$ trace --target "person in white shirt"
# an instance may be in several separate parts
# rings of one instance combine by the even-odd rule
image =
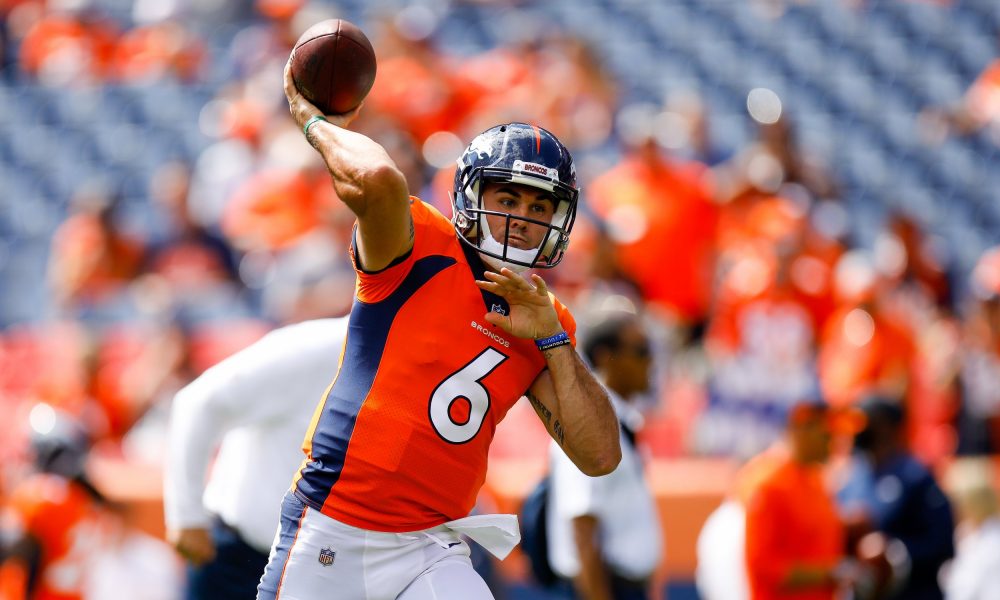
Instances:
[[[945,568],[944,587],[945,597],[949,600],[984,600],[1000,598],[1000,510],[995,489],[993,461],[988,457],[958,458],[950,468],[948,476],[949,491],[956,504],[961,521],[958,529],[956,554],[950,566]]]
[[[347,330],[347,317],[308,321],[276,329],[249,347],[215,365],[177,393],[172,405],[164,495],[168,539],[191,564],[186,593],[188,600],[220,600],[254,598],[278,524],[281,501],[302,458],[300,446],[316,403],[335,376]],[[206,487],[206,477],[216,446],[219,450]]]
[[[707,518],[698,536],[696,547],[697,564],[695,580],[699,595],[705,600],[749,600],[749,592],[745,567],[745,511],[741,502],[734,498],[726,498]]]
[[[642,426],[642,414],[634,405],[635,400],[650,389],[652,357],[650,344],[640,318],[632,312],[615,311],[602,314],[584,337],[583,352],[608,390],[621,425],[622,461],[612,473],[599,477],[587,476],[574,466],[558,446],[552,446],[550,453],[551,486],[547,519],[549,562],[554,573],[572,583],[561,587],[567,596],[589,600],[646,600],[650,598],[649,583],[662,555],[661,529],[654,498],[645,480],[642,460],[635,446],[634,432]]]

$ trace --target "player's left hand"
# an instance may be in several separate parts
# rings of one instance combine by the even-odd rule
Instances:
[[[475,281],[479,287],[504,298],[510,306],[510,314],[504,315],[492,312],[485,315],[486,321],[517,337],[537,339],[553,336],[563,330],[545,282],[538,274],[532,274],[530,282],[519,274],[507,268],[502,268],[499,273],[488,271],[484,273],[487,281],[479,280]]]

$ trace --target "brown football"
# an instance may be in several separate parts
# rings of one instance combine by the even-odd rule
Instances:
[[[291,56],[291,73],[296,86],[303,96],[327,115],[346,113],[354,109],[364,100],[374,83],[376,74],[376,58],[372,45],[364,33],[355,25],[343,19],[330,19],[314,24],[302,34],[296,43]]]

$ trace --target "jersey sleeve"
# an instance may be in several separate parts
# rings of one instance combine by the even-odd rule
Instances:
[[[552,296],[553,304],[556,310],[560,323],[570,338],[572,344],[575,348],[577,343],[576,333],[577,327],[575,319],[567,307],[561,303],[558,299]]]
[[[357,254],[357,227],[353,230],[350,251],[351,261],[357,275],[356,290],[357,300],[366,303],[376,303],[390,295],[402,282],[410,272],[415,261],[426,252],[428,238],[434,234],[426,205],[416,197],[410,197],[410,207],[414,230],[414,243],[410,251],[396,259],[386,267],[377,271],[366,271]]]

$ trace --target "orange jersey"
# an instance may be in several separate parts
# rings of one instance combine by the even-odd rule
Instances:
[[[617,259],[622,268],[640,287],[645,300],[668,308],[687,320],[699,320],[709,308],[715,257],[716,231],[720,212],[711,200],[711,190],[704,177],[705,167],[697,163],[658,162],[655,166],[637,158],[629,158],[599,177],[591,184],[589,196],[594,211],[615,228],[624,225],[635,230],[634,239],[616,243]]]
[[[783,589],[782,584],[796,564],[832,567],[844,556],[845,546],[844,532],[832,498],[824,484],[820,467],[799,465],[787,457],[782,458],[777,454],[779,462],[766,463],[757,471],[761,477],[750,492],[746,508],[746,551],[747,571],[753,600],[787,599],[792,600],[832,600],[835,591],[831,587],[796,590]]]
[[[497,424],[545,368],[545,360],[531,339],[516,338],[484,322],[486,312],[508,310],[504,299],[478,289],[473,280],[483,279],[483,266],[478,254],[458,239],[452,224],[434,208],[417,199],[410,200],[414,226],[413,250],[382,271],[369,274],[358,268],[356,295],[339,372],[316,410],[303,445],[307,457],[294,483],[298,498],[336,520],[365,529],[392,532],[420,530],[469,515],[485,477],[488,451]],[[572,338],[576,325],[566,307],[554,301],[561,323]]]
[[[83,487],[64,478],[52,475],[41,474],[31,477],[15,488],[10,499],[7,520],[22,533],[29,535],[40,545],[41,553],[37,576],[31,595],[24,596],[9,587],[7,582],[0,583],[0,590],[18,600],[22,597],[32,600],[79,600],[83,598],[85,579],[89,572],[88,561],[100,543],[102,530],[98,510],[92,497]],[[15,572],[6,570],[3,578],[16,576]]]

